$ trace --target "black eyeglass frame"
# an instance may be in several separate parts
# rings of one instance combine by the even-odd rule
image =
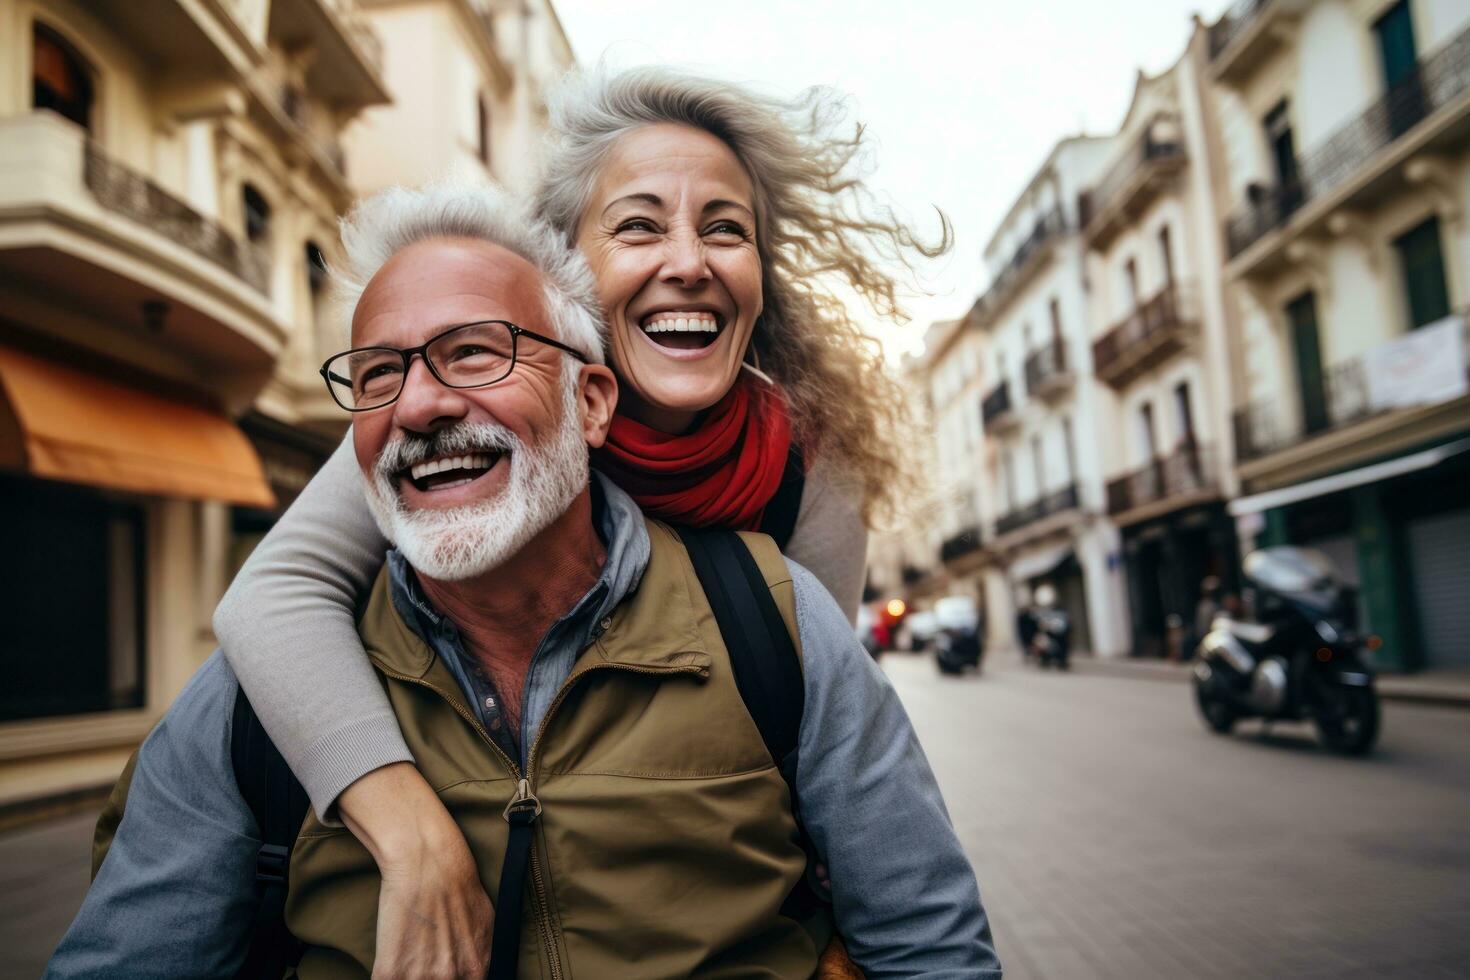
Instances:
[[[486,387],[496,384],[510,376],[518,362],[519,338],[524,336],[569,354],[582,363],[591,363],[585,354],[561,342],[519,326],[507,320],[492,319],[461,323],[449,327],[417,346],[410,348],[396,348],[383,345],[375,345],[341,351],[324,361],[319,371],[335,403],[348,412],[374,411],[390,406],[398,400],[406,383],[412,360],[416,354],[421,357],[430,373],[439,383],[451,389],[462,390]],[[470,385],[456,385],[445,380],[436,369],[432,360],[427,355],[427,349],[451,333],[469,327],[483,326],[497,323],[508,328],[512,338],[510,363],[504,374],[493,380]],[[348,355],[369,351],[393,351],[402,357],[403,373],[398,392],[388,401],[366,408],[344,405],[334,387],[334,379],[352,389],[351,379],[334,374],[327,369],[333,362]]]

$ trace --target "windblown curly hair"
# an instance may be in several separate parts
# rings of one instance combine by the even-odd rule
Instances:
[[[605,157],[620,137],[644,125],[680,123],[714,134],[731,148],[752,181],[765,308],[750,339],[759,367],[780,385],[790,405],[794,436],[809,460],[833,457],[861,483],[863,514],[869,524],[892,512],[913,477],[902,444],[913,436],[903,391],[886,369],[877,342],[867,335],[832,287],[846,284],[878,318],[903,320],[895,267],[912,272],[911,255],[938,256],[952,247],[952,230],[942,214],[939,241],[927,243],[876,198],[863,182],[865,135],[862,125],[848,123],[848,101],[831,90],[813,87],[791,102],[774,99],[739,86],[653,66],[612,73],[600,68],[570,77],[550,99],[552,139],[536,200],[539,214],[572,244]]]

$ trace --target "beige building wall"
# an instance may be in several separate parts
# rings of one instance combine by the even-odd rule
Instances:
[[[244,0],[222,4],[79,3],[74,0],[0,0],[0,265],[0,347],[125,388],[165,409],[172,403],[205,406],[227,430],[235,417],[277,419],[285,431],[325,419],[315,365],[339,340],[322,341],[322,316],[309,284],[306,243],[315,241],[329,258],[336,248],[335,219],[351,200],[338,139],[341,126],[364,106],[387,98],[375,64],[375,43],[351,0],[310,5]],[[126,694],[118,705],[72,714],[8,700],[0,725],[0,821],[31,803],[105,786],[214,646],[210,617],[240,552],[233,527],[240,513],[256,513],[268,484],[231,502],[207,493],[124,490],[101,472],[61,483],[28,475],[31,456],[14,391],[0,384],[0,476],[6,492],[90,508],[115,508],[140,515],[138,541],[112,536],[108,558],[106,614],[112,689]],[[59,45],[93,94],[83,123],[34,105],[37,30]],[[271,209],[270,221],[252,237],[242,201],[246,184],[258,191]],[[262,475],[268,449],[236,433],[234,445]],[[91,663],[100,651],[60,647],[48,655]],[[141,615],[140,659],[121,655]],[[211,465],[202,460],[175,460],[182,467]]]

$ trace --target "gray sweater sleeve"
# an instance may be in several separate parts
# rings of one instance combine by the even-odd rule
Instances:
[[[818,459],[807,476],[796,525],[784,553],[812,573],[835,599],[850,623],[854,622],[864,586],[868,532],[862,517],[860,488],[854,478],[829,461]]]
[[[317,813],[331,820],[332,805],[343,790],[361,776],[390,762],[413,761],[382,687],[365,654],[356,628],[355,613],[360,597],[366,595],[384,560],[386,544],[367,508],[350,434],[249,558],[215,612],[214,627],[222,649],[269,735],[305,788]]]
[[[818,855],[829,868],[837,930],[867,978],[914,977],[951,980],[999,980],[1002,974],[976,880],[952,825],[932,771],[897,694],[842,617],[833,600],[809,572],[790,562],[802,652],[805,703],[799,736],[796,787],[804,823]]]

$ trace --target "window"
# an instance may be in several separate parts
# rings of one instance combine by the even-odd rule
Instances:
[[[1163,266],[1166,287],[1174,284],[1174,269],[1170,227],[1166,224],[1159,229],[1158,240]]]
[[[1408,0],[1399,0],[1373,24],[1373,30],[1377,38],[1385,90],[1391,91],[1414,74],[1417,64],[1417,54]]]
[[[5,476],[0,477],[0,507],[6,515],[6,535],[11,554],[26,558],[0,565],[0,614],[7,625],[5,683],[0,686],[0,722],[142,707],[144,686],[143,519],[141,508],[114,502],[94,492],[55,483]]]
[[[33,107],[37,109],[49,109],[90,131],[93,103],[92,70],[70,45],[54,32],[38,24],[34,26],[32,64]]]
[[[491,161],[490,128],[490,115],[488,103],[484,95],[480,94],[477,99],[477,122],[478,156],[482,163],[488,168]]]
[[[1139,307],[1140,293],[1136,260],[1130,257],[1124,265],[1124,283],[1130,311],[1135,310]]]
[[[1188,382],[1180,382],[1174,390],[1176,409],[1180,442],[1186,445],[1193,445],[1195,441],[1195,434],[1189,386]]]
[[[307,269],[309,291],[314,301],[325,289],[327,278],[327,269],[323,252],[314,242],[308,241],[305,246],[305,258]]]
[[[1263,127],[1273,163],[1277,185],[1278,205],[1284,215],[1292,212],[1301,204],[1302,194],[1294,148],[1294,138],[1288,113],[1288,104],[1282,100],[1263,119]]]
[[[242,195],[245,229],[248,238],[251,242],[260,243],[266,239],[270,231],[271,209],[262,193],[251,184],[245,184],[242,189]]]
[[[1139,442],[1145,461],[1152,461],[1158,456],[1157,449],[1153,402],[1144,402],[1140,408],[1138,417],[1139,427]]]
[[[1307,433],[1317,432],[1328,426],[1328,414],[1324,375],[1322,367],[1314,294],[1309,291],[1296,298],[1285,308],[1297,370],[1299,401],[1303,430]]]
[[[1395,240],[1394,246],[1398,256],[1408,305],[1411,328],[1417,328],[1437,321],[1448,315],[1450,311],[1438,219],[1431,217]]]
[[[1053,339],[1055,342],[1060,343],[1062,336],[1062,326],[1059,302],[1056,298],[1052,298],[1049,303],[1049,309],[1050,321]]]

